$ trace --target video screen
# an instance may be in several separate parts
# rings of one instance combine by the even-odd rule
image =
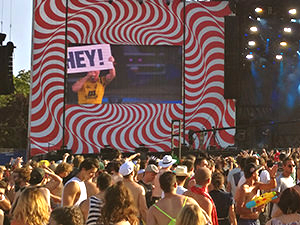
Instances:
[[[67,72],[67,77],[66,104],[103,104],[107,103],[128,104],[144,103],[165,104],[171,104],[182,103],[182,47],[178,46],[156,45],[157,46],[125,45],[118,45],[100,44],[98,45],[74,45],[68,47]]]

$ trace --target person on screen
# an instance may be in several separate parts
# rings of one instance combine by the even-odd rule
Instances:
[[[104,94],[106,86],[113,80],[116,76],[115,68],[113,67],[114,68],[110,69],[108,74],[104,76],[99,77],[100,71],[91,71],[87,73],[87,75],[76,82],[72,85],[72,91],[77,93],[78,95],[78,104],[101,104]],[[110,56],[109,61],[114,62],[114,57]]]

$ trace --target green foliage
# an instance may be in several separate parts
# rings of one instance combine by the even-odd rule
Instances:
[[[30,83],[30,71],[21,70],[18,75],[14,78],[14,82],[15,90],[13,94],[7,95],[0,95],[0,147],[11,148],[26,148],[27,142],[27,136],[28,114],[29,103]]]

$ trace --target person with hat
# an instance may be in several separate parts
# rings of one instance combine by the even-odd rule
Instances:
[[[144,174],[141,180],[138,181],[139,184],[142,185],[145,190],[146,194],[145,194],[147,206],[148,208],[155,203],[155,202],[152,197],[153,183],[155,176],[159,173],[159,169],[153,164],[148,164],[148,165],[145,170]]]
[[[176,175],[177,186],[176,193],[181,195],[185,193],[188,189],[184,188],[184,186],[185,182],[188,177],[187,167],[186,166],[182,166],[180,165],[175,168],[174,172]]]
[[[131,161],[127,161],[121,165],[119,171],[119,172],[123,177],[124,186],[129,189],[133,197],[134,203],[135,206],[139,213],[138,218],[142,221],[146,222],[147,220],[147,212],[148,208],[147,207],[144,188],[139,184],[134,181],[134,170],[135,164]]]
[[[50,198],[51,194],[49,189],[43,186],[45,181],[45,171],[44,169],[39,167],[35,167],[31,172],[29,183],[30,184],[29,187],[37,187],[40,191],[44,195],[47,202],[49,206],[50,209],[51,207],[51,203]]]
[[[162,160],[159,161],[158,165],[160,168],[159,172],[156,176],[154,180],[154,186],[152,195],[155,200],[159,200],[162,196],[162,189],[160,188],[159,179],[160,175],[167,171],[171,171],[173,164],[175,164],[176,160],[172,158],[173,157],[169,155],[165,155]]]
[[[266,184],[257,181],[259,176],[258,172],[261,166],[254,163],[247,163],[244,168],[244,175],[246,180],[243,185],[237,189],[235,198],[236,200],[236,210],[240,217],[238,221],[238,225],[254,225],[259,224],[259,214],[264,210],[264,205],[257,207],[247,208],[246,203],[250,201],[258,194],[258,190],[268,191],[276,187],[276,179],[275,179],[278,167],[279,166],[275,165],[269,171],[271,180]]]

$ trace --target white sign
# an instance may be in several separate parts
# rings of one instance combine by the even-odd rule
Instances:
[[[72,47],[68,47],[67,70],[67,74],[92,71],[112,69],[113,67],[113,63],[109,61],[109,57],[111,56],[111,49],[109,44],[100,44],[98,45],[89,45]]]

